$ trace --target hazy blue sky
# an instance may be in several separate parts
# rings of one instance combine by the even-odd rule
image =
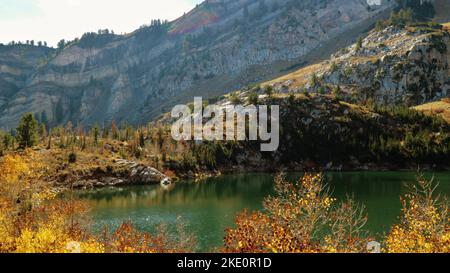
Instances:
[[[71,39],[81,36],[84,32],[107,28],[112,29],[117,33],[130,32],[142,25],[148,23],[153,19],[174,19],[193,8],[197,4],[203,0],[0,0],[0,42],[7,43],[13,40],[17,41],[36,40],[47,41],[50,45],[54,45],[61,39]]]

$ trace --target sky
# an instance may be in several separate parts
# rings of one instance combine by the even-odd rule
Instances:
[[[118,34],[131,32],[144,24],[148,24],[153,19],[164,19],[173,20],[190,10],[203,0],[0,0],[0,43],[6,44],[13,40],[25,42],[26,40],[45,41],[51,46],[55,46],[60,39],[70,40],[79,37],[84,33],[108,28]]]

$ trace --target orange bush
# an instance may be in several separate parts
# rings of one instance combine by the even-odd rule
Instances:
[[[139,252],[153,253],[158,252],[191,252],[195,251],[196,241],[192,235],[185,233],[183,224],[179,223],[176,237],[165,228],[161,227],[155,235],[138,231],[130,224],[125,223],[117,230],[111,234],[107,234],[102,237],[94,234],[89,230],[90,220],[87,216],[88,209],[84,203],[70,199],[64,199],[56,198],[56,192],[42,179],[46,174],[46,169],[41,165],[36,163],[33,159],[37,154],[27,150],[23,155],[8,155],[0,160],[0,252],[39,253],[72,253]]]
[[[175,236],[169,232],[167,226],[161,225],[157,228],[157,232],[154,234],[138,231],[131,223],[125,222],[111,235],[106,231],[103,242],[105,247],[106,252],[135,253],[191,253],[195,251],[197,243],[195,237],[184,232],[185,228],[183,223],[178,219],[177,226],[177,232]]]
[[[227,229],[226,232],[224,252],[264,253],[269,252],[295,253],[334,252],[365,252],[368,240],[367,234],[363,229],[366,222],[366,218],[363,213],[363,208],[358,206],[351,200],[341,204],[334,204],[335,200],[331,197],[323,183],[323,178],[321,174],[314,175],[308,174],[295,183],[289,183],[281,176],[276,177],[276,188],[277,196],[267,198],[264,202],[264,212],[255,212],[250,214],[246,211],[236,217],[236,229]]]

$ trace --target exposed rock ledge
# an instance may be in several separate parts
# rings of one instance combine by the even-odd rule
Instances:
[[[94,169],[86,173],[77,175],[73,184],[73,188],[77,189],[88,188],[94,188],[114,186],[145,185],[161,184],[166,185],[172,183],[171,179],[156,169],[142,164],[131,161],[121,159],[115,161],[113,166],[109,166],[104,170],[100,168]]]

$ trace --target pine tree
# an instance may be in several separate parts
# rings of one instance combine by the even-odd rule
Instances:
[[[38,140],[38,123],[34,117],[35,116],[31,113],[26,113],[22,118],[19,123],[19,125],[17,129],[16,128],[19,147],[22,148],[31,147],[37,144]]]
[[[317,87],[315,86],[319,85],[320,82],[318,77],[316,73],[314,73],[311,75],[310,84],[313,87]]]
[[[266,86],[264,89],[265,94],[269,97],[273,97],[272,96],[274,92],[273,87],[271,86]]]
[[[376,27],[375,27],[377,31],[382,31],[384,28],[384,24],[382,20],[378,20],[376,24]]]
[[[363,38],[361,37],[359,37],[356,42],[356,49],[355,47],[356,52],[358,52],[362,49],[363,43]]]
[[[12,146],[13,140],[13,136],[11,134],[7,133],[5,133],[5,135],[3,137],[3,145],[4,149],[8,149]]]
[[[61,40],[57,43],[57,46],[58,50],[61,50],[59,51],[63,50],[66,44],[66,41],[63,39]]]
[[[93,132],[92,132],[94,140],[94,144],[96,145],[98,144],[98,140],[100,133],[99,127],[98,124],[95,124],[93,128]]]
[[[45,124],[41,123],[43,124],[40,124],[39,129],[39,136],[42,138],[40,139],[45,139],[47,135],[47,132]]]
[[[253,91],[249,94],[248,98],[248,102],[253,105],[258,105],[259,96],[258,95],[256,92],[257,91]]]

